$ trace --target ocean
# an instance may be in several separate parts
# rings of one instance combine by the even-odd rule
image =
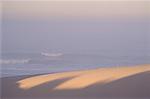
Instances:
[[[71,53],[2,53],[0,61],[1,67],[1,72],[0,70],[1,77],[6,77],[24,75],[30,75],[37,74],[52,73],[68,71],[80,70],[93,69],[103,67],[122,66],[131,66],[143,64],[150,64],[150,58],[149,51],[143,51],[143,50],[123,52],[124,51],[110,51],[102,50],[104,51],[95,52],[91,52]]]

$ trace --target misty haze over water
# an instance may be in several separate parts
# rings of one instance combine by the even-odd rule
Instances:
[[[135,3],[129,5],[125,5],[120,3],[108,4],[96,3],[91,3],[89,8],[88,3],[76,3],[72,4],[68,3],[59,3],[61,4],[54,3],[55,6],[48,6],[52,3],[34,3],[37,5],[33,7],[34,2],[30,5],[19,2],[13,3],[9,3],[5,2],[3,10],[2,31],[2,56],[0,62],[2,65],[2,76],[10,76],[19,75],[34,74],[55,72],[75,70],[88,69],[101,67],[118,66],[134,65],[143,64],[150,64],[150,20],[148,16],[145,3],[138,3],[137,2],[137,6],[132,7],[131,5],[136,5]],[[55,12],[48,7],[55,7]],[[89,11],[88,13],[84,11],[84,7]],[[48,56],[45,56],[40,53],[47,53]],[[117,7],[120,7],[120,10],[117,10]],[[133,8],[130,10],[125,8],[129,8]],[[61,5],[62,8],[58,8]],[[106,5],[104,6],[98,6],[100,5]],[[117,5],[123,5],[121,6],[115,6]],[[62,55],[58,55],[59,52]],[[67,8],[72,8],[70,10]],[[63,10],[65,12],[62,14]],[[125,16],[120,16],[123,14]],[[78,6],[79,8],[75,7]],[[130,7],[123,7],[128,6]]]

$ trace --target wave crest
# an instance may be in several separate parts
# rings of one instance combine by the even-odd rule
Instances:
[[[0,59],[0,64],[19,64],[23,63],[21,64],[27,63],[31,60],[29,59],[5,59],[7,60],[3,59]]]
[[[58,57],[63,55],[63,53],[48,53],[42,52],[41,55],[49,57]]]

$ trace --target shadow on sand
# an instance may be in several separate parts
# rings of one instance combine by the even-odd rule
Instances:
[[[141,73],[130,76],[120,79],[107,83],[97,83],[86,88],[73,90],[53,90],[53,88],[62,83],[74,78],[75,77],[63,78],[65,79],[60,79],[50,82],[45,83],[35,87],[28,90],[24,90],[20,89],[16,83],[18,81],[24,78],[27,78],[27,76],[13,77],[2,78],[1,80],[2,82],[2,99],[32,99],[36,98],[43,99],[102,99],[109,99],[128,99],[132,98],[137,99],[150,99],[150,72],[145,72]]]

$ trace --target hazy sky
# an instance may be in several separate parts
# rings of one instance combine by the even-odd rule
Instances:
[[[2,50],[8,52],[15,52],[20,51],[24,52],[28,51],[34,52],[32,51],[39,52],[44,50],[55,51],[70,51],[99,50],[103,49],[110,50],[133,50],[146,49],[150,49],[149,42],[150,34],[150,2],[137,2],[139,1],[133,2],[118,2],[116,1],[112,2],[108,1],[98,2],[58,2],[60,1],[54,2],[36,2],[38,1],[32,2],[22,2],[16,1],[18,2],[3,2],[2,17],[3,17],[2,22]]]
[[[142,1],[136,2],[131,1],[125,2],[109,1],[93,2],[91,1],[87,2],[83,1],[79,2],[64,2],[66,1],[61,2],[57,1],[57,2],[52,1],[50,2],[43,1],[21,2],[18,1],[14,2],[4,2],[3,5],[3,10],[4,17],[14,19],[25,19],[23,18],[30,19],[38,19],[49,18],[47,19],[56,18],[63,18],[61,17],[70,18],[104,18],[109,17],[114,18],[127,17],[138,18],[145,17],[143,18],[150,16],[149,10],[150,8],[150,2],[147,1],[143,2]]]

